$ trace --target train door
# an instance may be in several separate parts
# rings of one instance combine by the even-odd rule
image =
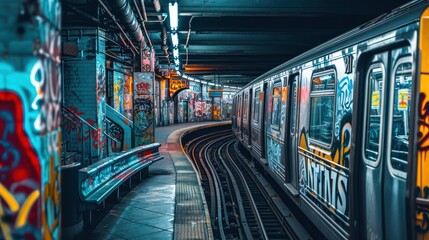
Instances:
[[[358,104],[362,104],[364,110],[358,114],[356,131],[361,131],[362,138],[355,138],[357,160],[359,165],[359,190],[358,197],[360,225],[360,232],[366,234],[360,238],[373,239],[406,239],[406,210],[405,206],[408,145],[411,90],[412,84],[411,78],[412,68],[411,48],[407,46],[371,55],[365,65],[361,80],[362,87],[356,90],[365,96]]]
[[[298,93],[298,84],[299,74],[289,75],[288,87],[287,114],[285,137],[286,140],[285,155],[288,160],[289,170],[290,175],[288,181],[286,182],[286,186],[294,195],[298,195],[298,179],[297,175],[298,171],[298,166],[296,153],[297,147],[297,119]]]
[[[289,177],[290,169],[288,164],[287,153],[290,151],[285,149],[287,140],[285,142],[285,137],[290,135],[285,133],[287,122],[287,104],[288,85],[286,76],[281,76],[274,79],[270,80],[267,95],[269,95],[268,100],[268,106],[266,124],[266,132],[265,136],[266,144],[267,161],[269,170],[276,175],[276,179],[283,184],[289,182],[290,176]]]

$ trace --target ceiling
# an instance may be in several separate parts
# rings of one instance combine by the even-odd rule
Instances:
[[[242,86],[251,81],[256,77],[282,63],[330,39],[407,2],[403,0],[350,0],[346,1],[342,0],[227,0],[178,0],[179,24],[178,28],[179,42],[180,68],[182,73],[201,80],[212,81],[232,86]],[[173,58],[168,15],[168,0],[154,0],[160,3],[161,9],[157,12],[154,7],[153,0],[129,0],[130,4],[139,7],[143,15],[142,2],[148,19],[144,23],[147,32],[145,36],[146,42],[154,48],[158,66],[165,67],[170,63],[173,67]],[[64,26],[91,25],[100,25],[115,31],[115,26],[104,11],[97,10],[99,1],[104,2],[109,9],[109,0],[66,0],[64,8],[65,12],[63,22]],[[162,46],[162,26],[167,28],[168,58]],[[91,16],[99,21],[88,21]]]

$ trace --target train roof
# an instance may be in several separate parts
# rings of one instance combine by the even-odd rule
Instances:
[[[257,82],[264,80],[268,77],[280,72],[286,68],[291,68],[312,60],[333,52],[343,49],[381,34],[401,27],[408,24],[419,20],[421,15],[428,5],[429,4],[429,0],[416,0],[403,5],[393,10],[367,22],[345,33],[322,44],[276,67],[263,74],[244,86],[243,90]]]

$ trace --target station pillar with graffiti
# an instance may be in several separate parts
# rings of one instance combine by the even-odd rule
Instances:
[[[149,72],[134,72],[134,136],[134,140],[135,146],[140,146],[148,144],[153,143],[155,139],[154,132],[154,114],[153,107],[154,109],[153,96],[153,86],[154,74]]]
[[[82,152],[89,153],[89,156],[81,156],[93,162],[106,156],[107,144],[106,136],[102,133],[106,131],[105,127],[106,105],[106,67],[104,51],[105,51],[105,33],[102,29],[96,28],[87,28],[83,29],[72,29],[62,32],[63,46],[64,90],[64,105],[74,114],[72,119],[76,122],[83,120],[85,122],[81,124],[76,124],[65,122],[64,136],[67,140],[67,150],[73,152]],[[80,149],[83,144],[85,150]]]
[[[23,2],[19,1],[3,1],[0,11],[0,43],[3,47],[0,62],[0,191],[0,239],[60,239],[60,175],[61,141],[62,137],[61,126],[61,73],[60,66],[61,56],[60,52],[61,38],[59,34],[61,29],[61,6],[58,0],[45,1],[41,0]]]
[[[155,122],[154,99],[154,83],[155,79],[154,68],[154,63],[155,55],[153,49],[147,49],[142,52],[141,70],[142,72],[135,71],[133,76],[134,80],[134,99],[133,103],[134,131],[134,146],[140,146],[156,142],[155,141],[155,135],[154,126]]]

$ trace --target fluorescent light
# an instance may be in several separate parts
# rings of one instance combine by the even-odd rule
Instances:
[[[177,31],[178,25],[178,3],[176,2],[170,2],[169,5],[169,10],[170,26],[172,31]]]
[[[177,33],[173,33],[172,35],[171,33],[172,43],[174,48],[178,47],[179,44],[178,35]]]
[[[173,48],[173,56],[174,58],[178,58],[179,56],[179,51],[176,47],[174,50]]]

